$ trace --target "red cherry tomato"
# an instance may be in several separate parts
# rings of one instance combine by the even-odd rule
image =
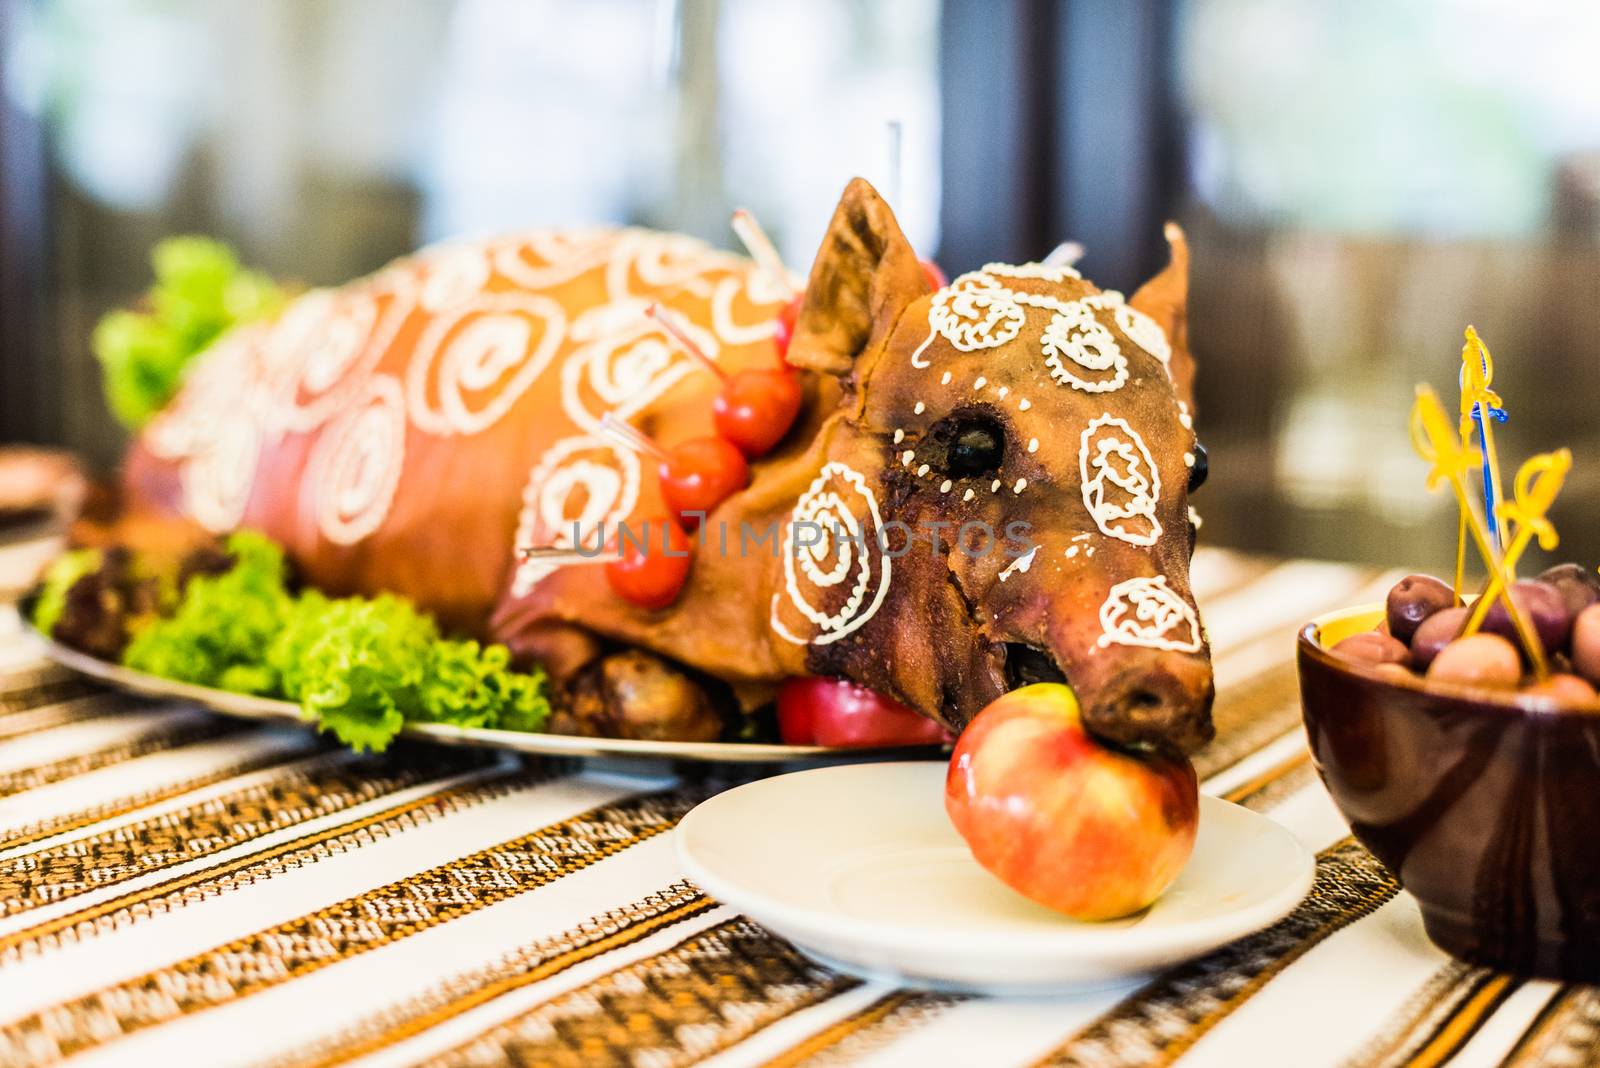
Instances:
[[[686,441],[668,450],[668,459],[659,466],[661,494],[670,511],[677,515],[687,529],[693,530],[699,523],[699,517],[688,513],[709,513],[725,499],[745,487],[749,479],[748,465],[743,454],[736,446],[720,437],[709,436]]]
[[[872,690],[845,679],[814,677],[789,679],[780,688],[777,703],[780,736],[785,744],[839,747],[864,747],[935,744],[951,741],[951,735],[943,726]]]
[[[804,296],[796,296],[783,307],[775,324],[774,339],[780,357],[786,356],[796,325],[802,302]]]
[[[718,433],[736,446],[747,457],[754,458],[771,450],[789,431],[798,413],[802,399],[802,390],[797,377],[785,368],[742,370],[730,376],[713,402],[713,419]]]
[[[666,607],[675,601],[687,580],[691,565],[690,542],[680,527],[673,521],[660,517],[630,525],[630,530],[638,534],[638,539],[624,538],[621,556],[605,564],[606,579],[615,593],[639,607],[652,610]]]
[[[920,262],[924,275],[934,290],[942,289],[948,285],[948,279],[940,267],[933,260],[921,260]]]

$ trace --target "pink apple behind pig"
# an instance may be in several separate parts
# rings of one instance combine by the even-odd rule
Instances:
[[[982,710],[957,741],[946,783],[946,811],[981,865],[1025,897],[1080,920],[1105,920],[1127,915],[1148,906],[1172,883],[1193,850],[1198,820],[1197,778],[1191,764],[1181,756],[1124,752],[1102,744],[1084,730],[1077,700],[1068,686],[1050,683],[1025,687],[1006,694]]]

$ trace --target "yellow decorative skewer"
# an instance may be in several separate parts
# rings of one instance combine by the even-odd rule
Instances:
[[[1499,514],[1498,503],[1504,500],[1492,427],[1497,411],[1504,418],[1502,398],[1490,388],[1493,380],[1493,365],[1492,356],[1473,327],[1469,325],[1464,331],[1465,341],[1462,351],[1462,373],[1460,407],[1460,432],[1464,441],[1469,440],[1474,427],[1479,431],[1482,444],[1483,475],[1490,513],[1487,518],[1495,523],[1495,544],[1503,548],[1506,543],[1506,527]]]
[[[1466,519],[1466,525],[1492,578],[1498,579],[1501,599],[1505,602],[1509,616],[1534,668],[1537,677],[1542,679],[1548,675],[1548,666],[1540,640],[1525,613],[1509,594],[1511,585],[1503,559],[1490,536],[1487,522],[1467,486],[1466,473],[1482,459],[1477,451],[1464,445],[1449,421],[1442,404],[1432,387],[1418,385],[1411,417],[1411,438],[1418,455],[1431,465],[1427,480],[1428,489],[1436,489],[1440,481],[1448,482]]]
[[[1504,553],[1504,573],[1507,578],[1514,578],[1516,564],[1535,536],[1544,550],[1553,550],[1559,544],[1559,536],[1546,515],[1563,485],[1572,463],[1571,451],[1563,448],[1554,452],[1536,455],[1525,462],[1518,471],[1513,486],[1514,500],[1502,502],[1497,508],[1503,521],[1516,524],[1516,532]],[[1462,632],[1463,636],[1475,633],[1482,623],[1490,606],[1504,587],[1500,574],[1494,574],[1470,614]]]

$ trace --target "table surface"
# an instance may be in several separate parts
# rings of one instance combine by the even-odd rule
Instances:
[[[47,1064],[65,1057],[110,1064],[622,1064],[1127,1065],[1576,1065],[1600,1059],[1600,990],[1517,978],[1455,962],[1427,943],[1413,899],[1352,839],[1311,768],[1299,717],[1291,638],[1301,622],[1327,609],[1380,598],[1392,576],[1331,563],[1266,561],[1202,549],[1194,579],[1216,655],[1218,739],[1196,759],[1205,790],[1272,816],[1318,854],[1311,895],[1280,924],[1207,956],[1112,990],[1060,999],[983,999],[897,989],[833,974],[683,880],[670,850],[672,825],[716,784],[625,778],[563,763],[417,746],[359,758],[297,729],[233,722],[184,704],[143,702],[94,688],[43,661],[8,606],[0,606],[0,1064]],[[37,563],[38,547],[0,548],[0,574]]]

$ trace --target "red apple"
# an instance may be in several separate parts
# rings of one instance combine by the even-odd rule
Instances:
[[[1167,888],[1186,863],[1194,845],[1198,819],[1198,788],[1194,769],[1183,756],[1127,752],[1106,746],[1085,732],[1074,692],[1064,684],[1048,683],[1024,687],[1004,695],[981,711],[958,739],[949,768],[945,798],[947,813],[980,864],[1009,886],[1034,901],[1080,920],[1105,920],[1127,915],[1148,906]]]
[[[950,741],[950,734],[939,724],[870,689],[842,678],[806,677],[787,680],[779,689],[777,708],[781,740],[786,744],[837,747],[868,747],[936,744]]]

